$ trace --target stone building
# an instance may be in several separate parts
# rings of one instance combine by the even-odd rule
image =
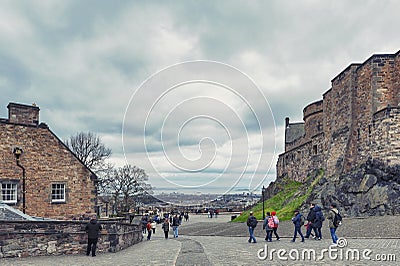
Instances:
[[[400,51],[394,54],[379,54],[373,55],[362,64],[351,64],[332,80],[330,89],[323,94],[323,99],[307,105],[303,110],[303,123],[292,123],[286,117],[285,130],[285,152],[279,155],[277,166],[277,178],[285,176],[298,181],[304,181],[313,170],[321,168],[325,170],[326,175],[335,178],[356,168],[370,159],[378,159],[389,166],[400,164]]]
[[[8,104],[8,119],[0,119],[0,178],[1,190],[0,201],[22,211],[31,216],[59,219],[68,219],[95,212],[97,197],[96,184],[97,178],[95,174],[83,164],[65,144],[43,123],[39,123],[39,107],[13,103]],[[21,150],[22,152],[17,164],[17,155]],[[25,185],[25,194],[23,190]]]

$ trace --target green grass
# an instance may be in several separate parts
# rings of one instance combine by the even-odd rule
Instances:
[[[293,216],[294,210],[299,209],[303,205],[310,195],[314,187],[322,177],[324,175],[324,171],[321,169],[319,172],[317,177],[313,180],[309,186],[307,186],[307,181],[303,184],[303,183],[287,179],[281,181],[285,184],[282,191],[281,191],[272,197],[264,201],[265,212],[269,212],[276,211],[279,218],[281,221],[290,220]],[[262,202],[260,202],[250,210],[244,212],[239,216],[232,221],[237,222],[245,222],[249,215],[250,211],[252,211],[257,219],[261,220],[263,215],[262,214]],[[308,180],[310,177],[310,175],[307,179]]]

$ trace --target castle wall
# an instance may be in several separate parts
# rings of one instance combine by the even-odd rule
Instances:
[[[277,176],[281,177],[287,173],[289,178],[301,182],[305,181],[309,173],[314,169],[325,168],[324,161],[324,137],[323,133],[319,133],[321,134],[315,136],[309,141],[303,144],[296,148],[282,154],[278,157],[277,170]]]
[[[371,139],[371,143],[366,151],[372,158],[381,160],[389,165],[393,165],[400,164],[400,120],[400,107],[393,107],[389,108],[386,108],[382,110],[374,115],[373,124],[373,133]]]
[[[278,157],[277,172],[278,176],[286,175],[295,180],[302,181],[313,169],[324,168],[328,176],[338,176],[355,168],[363,163],[370,157],[381,159],[385,157],[388,164],[399,164],[400,152],[400,141],[398,137],[400,132],[400,112],[398,108],[400,99],[400,50],[397,54],[381,55],[373,55],[362,64],[352,64],[332,80],[332,87],[323,96],[323,100],[312,103],[303,109],[304,133],[301,137],[292,138],[290,143],[285,140],[285,152]],[[319,152],[317,157],[312,156],[315,149]]]
[[[305,135],[308,140],[320,133],[323,132],[323,101],[321,100],[313,103],[304,108],[303,113],[303,118],[305,126]]]
[[[325,119],[324,124],[324,128],[326,147],[326,171],[327,175],[332,175],[336,173],[340,173],[343,169],[345,156],[350,136],[352,124],[353,91],[355,75],[353,74],[358,65],[351,65],[333,80],[332,81],[332,88],[324,96],[324,115]]]

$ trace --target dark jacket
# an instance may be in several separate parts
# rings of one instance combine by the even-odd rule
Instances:
[[[169,222],[165,222],[162,224],[162,228],[164,232],[168,232],[169,230],[169,226],[170,228]]]
[[[179,217],[175,216],[177,217],[174,216],[172,220],[172,226],[179,226],[180,224],[180,222]]]
[[[322,227],[322,223],[324,218],[323,219],[323,214],[320,206],[315,206],[314,209],[315,214],[315,218],[313,224],[316,228],[320,228]]]
[[[88,236],[88,238],[92,239],[96,239],[99,237],[100,233],[101,229],[102,231],[102,227],[101,224],[95,219],[93,219],[86,225],[85,230],[87,232]]]
[[[256,216],[250,215],[247,220],[247,226],[250,227],[254,228],[256,227],[258,222],[256,218],[254,217]]]
[[[292,222],[294,223],[295,227],[301,227],[301,218],[302,214],[298,213],[295,217],[292,218]]]
[[[310,210],[307,216],[307,221],[311,222],[312,223],[314,222],[315,218],[315,216],[314,207],[312,208],[310,208]]]

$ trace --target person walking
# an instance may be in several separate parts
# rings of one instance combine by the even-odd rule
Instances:
[[[85,230],[88,236],[88,242],[87,246],[86,255],[89,256],[91,251],[92,258],[96,256],[96,249],[99,236],[102,229],[101,223],[97,221],[97,216],[94,215],[88,224],[86,225]]]
[[[337,208],[337,206],[335,203],[331,203],[330,208],[330,210],[327,216],[327,218],[329,221],[329,225],[331,237],[332,237],[333,245],[336,246],[338,238],[336,234],[337,227],[339,226],[342,218]]]
[[[267,212],[266,214],[266,218],[264,220],[263,225],[263,229],[267,230],[266,231],[266,235],[265,240],[268,242],[272,242],[272,234],[274,225],[273,218],[270,212]]]
[[[316,234],[316,240],[321,240],[322,238],[322,232],[321,227],[322,229],[323,222],[325,219],[323,215],[322,210],[320,206],[315,206],[314,209],[315,215],[315,219],[313,223],[313,227],[315,228]]]
[[[178,231],[180,223],[179,218],[176,213],[172,220],[172,226],[174,234],[174,238],[178,238]]]
[[[292,218],[293,225],[294,223],[294,235],[292,241],[292,242],[296,242],[295,241],[298,233],[300,235],[302,239],[301,242],[304,242],[304,237],[301,231],[301,226],[304,225],[304,220],[305,220],[303,215],[297,210],[293,213],[296,215]]]
[[[147,232],[147,240],[151,240],[152,231],[151,224],[150,220],[149,220],[146,226]]]
[[[146,227],[148,220],[147,221],[147,216],[142,216],[141,221],[142,229],[142,233],[145,234],[146,232]]]
[[[151,233],[155,234],[156,230],[156,226],[157,224],[156,220],[153,220],[151,223],[151,228],[153,232]]]
[[[279,218],[277,216],[275,211],[272,211],[271,213],[274,223],[273,232],[275,236],[277,241],[281,240],[280,239],[279,235],[278,235],[277,231],[279,224]]]
[[[253,240],[253,243],[255,243],[257,242],[255,237],[254,234],[254,230],[256,227],[258,222],[256,218],[254,216],[252,211],[251,210],[250,215],[247,220],[247,224],[250,236],[248,241],[250,244]]]
[[[310,236],[310,235],[314,237],[317,235],[316,229],[313,225],[313,223],[315,219],[315,214],[314,210],[315,204],[311,203],[310,204],[309,211],[307,217],[307,221],[308,221],[306,225],[306,233],[305,237],[307,240]],[[312,230],[314,230],[315,236],[313,233],[312,235]]]
[[[169,225],[169,220],[167,217],[165,220],[164,218],[164,222],[162,226],[162,227],[165,237],[165,239],[168,239],[169,231],[170,223]]]

